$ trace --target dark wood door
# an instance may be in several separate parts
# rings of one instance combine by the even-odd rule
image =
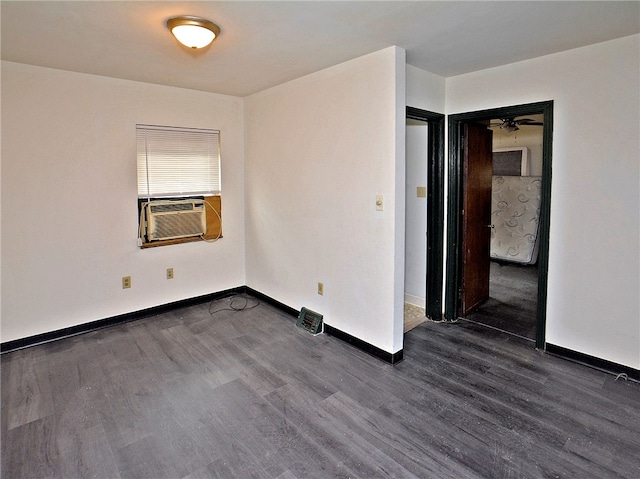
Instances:
[[[489,298],[490,261],[491,216],[492,162],[492,132],[484,125],[473,123],[465,123],[463,130],[463,161],[462,248],[462,267],[459,314],[462,318]]]

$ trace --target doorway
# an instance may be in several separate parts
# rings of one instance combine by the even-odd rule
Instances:
[[[421,124],[426,126],[426,157],[422,159],[426,167],[426,176],[420,181],[424,180],[424,196],[419,198],[426,201],[426,229],[425,233],[426,241],[423,247],[426,247],[426,279],[423,286],[424,302],[424,315],[431,320],[440,322],[443,318],[442,298],[443,290],[443,261],[444,215],[444,139],[445,115],[407,106],[406,111],[407,122]],[[423,194],[422,184],[414,186],[416,196]],[[424,262],[424,254],[419,261]]]
[[[467,258],[479,255],[475,250],[468,251],[468,247],[478,248],[468,241],[469,211],[465,211],[465,201],[470,204],[466,196],[475,187],[475,172],[465,173],[467,154],[473,147],[465,136],[470,124],[484,124],[486,130],[490,122],[497,118],[505,119],[537,114],[542,116],[543,141],[542,146],[542,170],[540,180],[540,203],[537,261],[537,277],[533,280],[537,283],[535,321],[535,343],[537,348],[545,349],[546,301],[548,261],[549,222],[551,181],[551,163],[553,120],[553,101],[542,102],[454,115],[449,116],[449,195],[448,210],[447,233],[448,240],[446,284],[445,289],[445,320],[454,320],[467,314],[466,296],[469,292],[466,283],[479,274],[472,269],[476,266],[466,264]],[[474,226],[485,241],[491,233],[491,221],[487,222],[483,219]],[[471,187],[467,186],[467,180],[473,181]],[[471,305],[470,310],[478,305]]]

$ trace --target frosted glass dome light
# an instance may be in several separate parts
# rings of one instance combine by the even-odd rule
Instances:
[[[189,48],[196,49],[205,47],[211,43],[220,33],[220,28],[216,25],[208,20],[192,16],[180,16],[172,18],[167,21],[167,26],[178,41]]]

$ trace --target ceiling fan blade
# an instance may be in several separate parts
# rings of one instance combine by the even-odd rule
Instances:
[[[521,119],[515,120],[515,123],[519,125],[543,125],[543,123],[532,119],[524,118],[525,119]]]

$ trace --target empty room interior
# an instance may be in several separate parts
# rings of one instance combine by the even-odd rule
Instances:
[[[478,2],[424,1],[23,2],[0,1],[1,35],[1,468],[1,478],[388,478],[639,477],[640,455],[640,1]]]

